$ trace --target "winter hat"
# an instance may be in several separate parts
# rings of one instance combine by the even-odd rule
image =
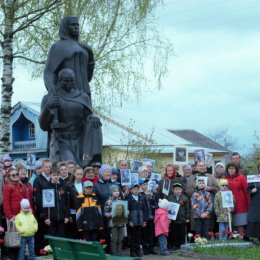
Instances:
[[[115,189],[119,190],[119,187],[116,185],[111,185],[109,189],[111,197],[112,195],[114,190],[117,190]]]
[[[103,164],[99,170],[99,174],[102,176],[106,170],[109,170],[112,174],[112,167],[110,165],[106,164],[104,164],[104,166]]]
[[[112,175],[119,175],[119,173],[117,169],[116,168],[112,168]]]
[[[166,199],[159,199],[159,203],[158,204],[159,208],[167,209],[168,210],[169,205],[169,201]]]
[[[218,162],[215,166],[215,170],[218,166],[222,166],[220,167],[225,168],[224,164],[222,162]]]
[[[227,179],[221,179],[219,182],[219,186],[226,185],[228,185],[228,183]]]
[[[147,184],[149,181],[150,180],[143,178],[142,177],[139,181],[139,185],[141,185],[146,182]]]
[[[180,183],[174,183],[173,186],[173,188],[178,187],[183,188],[183,185]]]
[[[93,187],[93,183],[92,182],[88,180],[89,181],[85,181],[83,185],[83,187]]]
[[[11,161],[11,157],[8,155],[4,155],[3,158],[3,162],[7,161]]]
[[[30,207],[30,203],[28,199],[22,199],[20,203],[21,209],[28,207]]]
[[[41,167],[42,167],[42,161],[38,160],[35,162],[35,170]]]

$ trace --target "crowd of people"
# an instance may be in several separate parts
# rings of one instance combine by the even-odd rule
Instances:
[[[0,165],[0,202],[2,206],[2,225],[8,230],[13,225],[21,235],[21,247],[9,249],[2,246],[2,259],[14,259],[25,260],[27,244],[29,249],[29,259],[33,260],[48,243],[44,238],[45,234],[89,241],[106,241],[106,252],[115,255],[121,255],[122,249],[129,248],[131,257],[152,254],[168,255],[173,251],[178,249],[187,240],[187,233],[193,233],[209,239],[209,231],[218,232],[220,240],[227,239],[227,232],[231,226],[246,238],[253,237],[260,239],[260,213],[258,200],[260,199],[260,182],[247,183],[247,171],[242,167],[239,153],[233,153],[231,161],[225,166],[222,162],[217,162],[211,174],[204,161],[183,165],[182,170],[183,174],[179,174],[177,165],[167,164],[160,180],[150,188],[149,183],[153,174],[153,164],[149,161],[145,161],[138,169],[139,181],[123,187],[120,172],[128,168],[127,160],[120,160],[115,168],[109,165],[95,162],[83,169],[72,161],[55,163],[47,159],[36,161],[33,173],[29,177],[25,164],[13,165],[9,155],[5,155]],[[169,219],[170,203],[180,204],[175,219]],[[224,207],[223,200],[228,199],[223,195],[226,191],[231,191],[229,199],[233,204],[229,207]],[[170,183],[168,192],[165,192],[165,182]],[[155,245],[159,245],[159,253],[155,249]],[[260,171],[260,163],[257,170]]]

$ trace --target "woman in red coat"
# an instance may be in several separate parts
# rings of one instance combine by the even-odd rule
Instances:
[[[24,198],[29,200],[32,206],[32,187],[30,186],[24,185],[20,180],[19,175],[16,169],[14,168],[9,168],[8,171],[7,181],[4,186],[3,193],[3,209],[7,220],[7,224],[8,224],[15,219],[14,218],[20,211],[20,201]]]
[[[230,162],[226,167],[227,178],[228,182],[228,189],[232,192],[235,199],[235,210],[233,216],[233,223],[234,229],[238,231],[240,233],[245,233],[245,227],[247,224],[247,214],[249,207],[249,197],[247,193],[247,182],[246,178],[242,175],[239,174],[239,170],[236,164],[232,162]]]

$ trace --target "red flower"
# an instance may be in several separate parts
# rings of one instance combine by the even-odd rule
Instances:
[[[213,232],[208,232],[208,234],[210,237],[214,237],[214,236]]]
[[[222,230],[223,235],[224,234],[228,234],[228,231],[226,230]]]
[[[101,239],[99,240],[100,244],[105,244],[106,240],[105,239]]]
[[[242,237],[246,236],[245,235],[245,233],[241,232],[238,234]]]
[[[4,239],[0,239],[0,245],[3,244],[4,244]]]
[[[232,236],[234,233],[230,231],[228,233],[229,236]]]
[[[195,234],[194,237],[194,239],[198,239],[200,236],[197,234]]]
[[[47,253],[48,252],[44,249],[41,249],[40,252],[41,255],[46,255]]]

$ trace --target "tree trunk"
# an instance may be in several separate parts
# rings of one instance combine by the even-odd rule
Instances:
[[[0,127],[0,152],[8,152],[10,149],[10,122],[11,104],[11,100],[13,92],[13,80],[14,82],[13,73],[13,34],[14,12],[14,0],[10,0],[6,1],[3,1],[4,8],[5,12],[4,13],[5,17],[4,22],[4,30],[3,41],[1,45],[3,52],[3,71],[1,81],[2,79],[2,94],[1,104]]]

